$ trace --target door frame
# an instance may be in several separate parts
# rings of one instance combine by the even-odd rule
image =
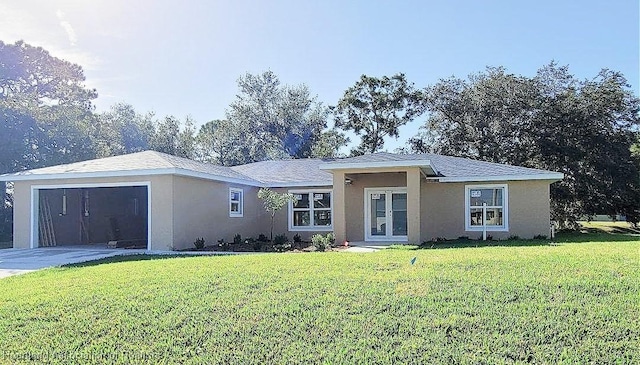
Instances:
[[[385,194],[389,194],[388,204],[392,204],[392,193],[402,193],[407,194],[407,187],[371,187],[369,188],[364,188],[364,235],[365,241],[384,241],[388,242],[392,241],[401,242],[408,242],[408,235],[400,236],[387,235],[383,236],[371,236],[371,201],[370,197],[371,193],[380,192],[384,192]],[[387,226],[393,233],[393,215],[392,210],[390,215],[388,211],[386,212]]]

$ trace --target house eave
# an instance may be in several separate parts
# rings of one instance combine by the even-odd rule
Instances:
[[[260,186],[267,188],[277,188],[300,187],[320,187],[333,186],[332,181],[302,181],[300,182],[277,182],[279,183],[272,182],[268,183],[264,183]]]
[[[259,182],[255,181],[226,177],[178,168],[164,168],[160,169],[128,170],[101,171],[99,172],[70,172],[47,174],[24,174],[20,173],[5,175],[0,175],[0,181],[6,182],[51,180],[62,179],[74,179],[101,178],[126,177],[139,176],[171,175],[184,176],[216,181],[247,185],[252,186],[262,186]]]
[[[427,177],[426,180],[433,180],[441,182],[479,182],[502,181],[514,181],[537,180],[548,180],[553,182],[561,180],[565,177],[563,173],[545,173],[543,174],[498,175],[476,176],[471,176],[449,177],[444,176],[440,177]]]

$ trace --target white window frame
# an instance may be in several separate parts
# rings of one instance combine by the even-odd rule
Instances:
[[[242,188],[229,187],[229,196],[228,194],[229,203],[228,210],[229,208],[229,217],[243,217],[244,207],[243,209],[244,201],[244,192]],[[234,203],[238,203],[239,211],[236,212],[232,210],[232,204]],[[239,193],[239,201],[233,200],[232,199],[232,194],[234,193]]]
[[[303,190],[291,190],[287,192],[294,194],[310,194],[309,208],[293,208],[293,201],[290,201],[288,205],[288,225],[289,231],[333,231],[333,221],[334,217],[333,212],[334,203],[333,198],[334,197],[332,189],[307,189]],[[328,226],[314,226],[314,210],[318,209],[314,207],[313,193],[330,193],[330,209],[323,208],[317,210],[329,210],[331,215],[331,224]],[[311,225],[307,226],[294,226],[293,221],[293,211],[310,211],[310,221]]]
[[[470,191],[478,189],[503,189],[502,206],[487,206],[487,209],[494,208],[503,208],[503,225],[501,226],[487,225],[486,231],[495,231],[500,232],[505,231],[509,231],[509,218],[508,203],[509,199],[508,188],[508,184],[482,184],[478,185],[465,185],[465,231],[483,231],[483,226],[472,226],[470,216],[471,209],[470,202]],[[474,208],[483,208],[474,206]]]

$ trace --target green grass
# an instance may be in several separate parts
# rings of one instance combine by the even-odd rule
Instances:
[[[233,363],[237,364],[354,363],[588,363],[639,363],[640,242],[638,237],[608,235],[608,239],[589,243],[585,235],[571,243],[428,250],[388,250],[366,254],[342,253],[268,254],[235,256],[158,258],[146,256],[111,259],[86,265],[50,269],[0,280],[0,363]]]

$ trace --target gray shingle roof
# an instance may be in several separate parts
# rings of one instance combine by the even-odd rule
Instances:
[[[417,166],[425,162],[425,173],[438,176],[441,181],[456,181],[474,181],[504,178],[525,179],[561,179],[562,175],[552,171],[528,168],[433,154],[413,154],[407,155],[387,153],[378,153],[349,158],[332,160],[324,159],[300,159],[265,161],[231,167],[220,166],[191,160],[153,151],[147,151],[125,155],[117,156],[0,175],[0,181],[33,180],[51,178],[60,178],[157,174],[181,174],[215,180],[234,182],[257,186],[277,187],[282,186],[323,186],[332,185],[333,177],[329,170],[346,165],[356,168],[382,164],[392,166],[396,163],[406,166],[415,161]]]
[[[431,166],[439,176],[450,178],[465,177],[463,178],[502,176],[522,176],[524,175],[534,177],[537,175],[541,176],[558,173],[552,171],[480,161],[466,158],[454,157],[427,153],[423,154],[396,154],[383,152],[336,160],[328,163],[324,166],[330,170],[332,165],[337,166],[346,164],[361,165],[364,167],[381,163],[386,163],[393,164],[393,162],[429,161]]]
[[[278,186],[278,184],[293,185],[331,185],[333,180],[332,174],[330,172],[318,169],[320,165],[332,161],[324,159],[293,159],[289,160],[283,160],[265,161],[236,166],[231,168],[268,186]]]
[[[77,175],[107,173],[134,173],[138,171],[150,172],[157,171],[184,170],[225,179],[246,180],[249,184],[258,182],[227,167],[199,162],[154,151],[141,152],[104,158],[42,168],[24,171],[11,174],[0,175],[0,179],[5,180],[31,178],[48,175],[73,174]]]

